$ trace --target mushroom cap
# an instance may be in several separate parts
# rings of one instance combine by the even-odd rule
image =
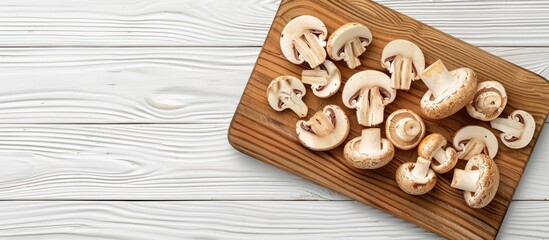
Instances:
[[[417,146],[423,138],[425,134],[426,128],[424,123],[420,116],[411,110],[407,109],[400,109],[395,111],[388,116],[386,121],[385,128],[387,138],[391,141],[396,148],[403,150],[408,150],[413,148]],[[407,141],[398,136],[396,126],[399,121],[405,118],[412,118],[420,123],[420,131],[418,135],[411,140]]]
[[[296,55],[296,51],[293,43],[295,39],[301,37],[302,34],[307,31],[311,31],[317,33],[319,33],[318,38],[319,43],[323,46],[325,45],[325,40],[328,34],[327,29],[324,24],[321,20],[313,16],[307,15],[303,15],[295,18],[289,21],[286,25],[281,33],[280,44],[281,50],[286,59],[295,64],[301,64],[306,60],[303,58],[301,58]]]
[[[490,158],[494,158],[498,151],[498,141],[494,134],[489,130],[483,127],[472,125],[466,126],[455,132],[453,140],[453,145],[456,150],[459,151],[463,150],[469,140],[475,138],[484,142],[485,144],[485,148],[481,153],[487,154]]]
[[[325,68],[328,73],[329,79],[328,78],[328,83],[324,86],[319,86],[315,85],[311,86],[314,95],[320,98],[327,98],[333,96],[339,89],[341,85],[341,74],[339,70],[335,64],[332,61],[326,60],[325,61],[321,66],[323,66],[319,68]]]
[[[474,170],[478,169],[480,173],[479,179],[477,185],[477,191],[473,192],[468,191],[464,191],[464,198],[468,206],[472,208],[481,208],[489,204],[495,196],[497,192],[499,185],[500,178],[499,171],[497,165],[493,159],[488,156],[484,154],[480,154],[471,158],[467,163],[464,170]]]
[[[528,145],[531,141],[535,132],[536,126],[535,120],[532,115],[525,111],[521,110],[517,110],[512,112],[508,118],[521,123],[523,126],[522,133],[519,137],[515,137],[508,133],[504,132],[500,134],[500,138],[503,143],[508,147],[512,149],[519,149],[524,147]],[[493,129],[494,127],[494,121],[498,121],[494,119],[491,123]]]
[[[472,98],[477,85],[477,77],[473,70],[466,68],[460,68],[449,72],[460,80],[453,91],[447,91],[447,93],[435,99],[430,90],[425,93],[420,102],[421,112],[427,117],[431,119],[441,119],[449,116],[457,112],[467,104]]]
[[[333,112],[332,121],[334,124],[335,129],[330,133],[324,136],[319,136],[303,128],[301,125],[307,121],[299,120],[296,124],[296,129],[297,137],[302,144],[303,145],[308,148],[315,151],[326,151],[335,148],[341,144],[346,139],[348,135],[350,130],[350,126],[349,121],[343,110],[339,107],[335,105],[327,105],[321,110],[325,113],[329,112]]]
[[[392,41],[387,44],[383,50],[381,61],[381,65],[389,71],[391,67],[391,62],[394,57],[398,55],[412,59],[412,62],[415,69],[416,75],[415,80],[418,80],[420,78],[420,74],[425,68],[425,61],[424,56],[421,50],[417,45],[410,41],[402,39],[398,39]]]
[[[425,137],[421,142],[418,147],[418,156],[429,160],[433,159],[436,152],[443,149],[445,155],[448,160],[444,163],[440,163],[436,160],[431,162],[431,168],[437,173],[442,174],[447,172],[454,168],[458,161],[458,157],[457,152],[454,148],[450,147],[444,149],[447,145],[447,141],[445,137],[438,133],[434,133]]]
[[[402,190],[408,194],[415,195],[422,195],[427,193],[433,189],[437,182],[437,178],[435,172],[431,169],[428,170],[427,177],[423,179],[419,179],[412,175],[411,171],[415,166],[415,162],[408,162],[403,164],[397,169],[396,174],[396,180],[397,184]]]
[[[267,90],[268,102],[273,109],[277,111],[281,111],[285,109],[280,103],[279,95],[283,92],[290,93],[296,93],[299,97],[303,97],[306,93],[306,89],[302,82],[298,78],[291,76],[280,76],[271,81],[272,82],[268,85]]]
[[[397,93],[396,90],[390,87],[390,77],[384,73],[379,71],[373,70],[366,70],[354,74],[346,82],[342,92],[342,99],[345,106],[352,109],[356,108],[356,99],[359,95],[361,88],[370,89],[375,87],[379,87],[382,92],[382,95],[386,96],[383,100],[383,104],[386,105],[394,101]]]
[[[382,150],[376,153],[372,154],[363,154],[359,152],[361,138],[360,136],[351,140],[345,145],[344,152],[344,157],[351,166],[361,169],[375,169],[383,167],[393,159],[395,152],[393,145],[386,139],[382,137],[381,142]]]
[[[498,117],[503,111],[506,106],[507,102],[507,95],[504,86],[500,83],[496,81],[485,81],[479,83],[474,94],[472,99],[466,106],[467,111],[471,117],[484,121],[489,121],[494,119]],[[480,104],[487,104],[483,101],[487,101],[489,99],[482,99],[482,95],[488,92],[494,92],[500,96],[499,101],[499,106],[492,111],[488,112],[482,112],[477,109]],[[488,105],[492,105],[495,103],[488,103]],[[494,101],[491,98],[490,101]]]
[[[327,42],[326,48],[328,56],[334,60],[338,61],[343,59],[342,55],[340,54],[346,43],[354,39],[358,38],[362,39],[367,40],[367,46],[371,43],[373,38],[372,34],[368,28],[362,24],[354,22],[345,24],[336,30],[330,37]]]

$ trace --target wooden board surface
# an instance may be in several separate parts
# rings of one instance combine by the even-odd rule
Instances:
[[[238,150],[283,169],[302,176],[354,199],[381,209],[446,237],[461,238],[492,238],[496,236],[546,117],[549,109],[545,102],[549,96],[548,84],[543,78],[398,13],[368,1],[283,1],[274,22],[234,117],[229,132],[229,141]],[[424,52],[428,64],[439,58],[443,59],[449,70],[466,65],[476,71],[480,81],[497,79],[505,85],[510,100],[504,115],[519,108],[530,112],[536,119],[537,131],[531,144],[524,149],[511,151],[505,147],[500,147],[500,152],[496,158],[501,174],[500,188],[493,202],[483,209],[470,209],[463,201],[461,191],[449,188],[450,174],[439,177],[439,183],[431,193],[420,197],[410,196],[399,190],[394,181],[394,172],[399,165],[416,158],[414,151],[400,151],[389,165],[377,171],[355,170],[345,164],[342,155],[342,146],[330,152],[315,153],[307,150],[299,144],[295,137],[294,128],[297,118],[289,113],[276,113],[267,104],[265,94],[266,87],[273,78],[279,75],[300,75],[302,67],[293,65],[285,60],[280,54],[278,38],[283,27],[290,19],[303,14],[320,16],[331,33],[343,23],[354,21],[364,23],[374,33],[374,40],[367,52],[362,58],[362,69],[380,69],[379,60],[382,47],[392,39],[403,38],[416,42]],[[448,138],[458,129],[465,125],[474,124],[487,126],[487,124],[472,120],[464,110],[447,119],[426,122],[428,132],[440,132]],[[424,85],[416,82],[409,92],[400,92],[395,102],[385,109],[390,112],[399,108],[409,108],[419,113],[418,100],[426,90]],[[326,101],[315,99],[311,93],[304,98],[310,109],[309,117],[326,104],[336,104],[342,106],[339,94]],[[357,126],[353,111],[347,110],[353,125],[349,139],[356,137],[362,129]],[[340,66],[344,80],[355,72]]]

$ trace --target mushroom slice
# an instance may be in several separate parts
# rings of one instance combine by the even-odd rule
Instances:
[[[375,169],[383,167],[393,159],[395,152],[393,145],[386,139],[381,137],[381,130],[378,128],[370,128],[368,129],[363,129],[361,137],[357,137],[348,142],[345,146],[344,151],[344,157],[351,166],[362,169]]]
[[[350,127],[348,119],[342,109],[335,105],[326,105],[322,111],[319,111],[312,117],[308,121],[300,120],[297,122],[296,127],[297,136],[300,142],[306,147],[312,150],[319,151],[323,151],[330,150],[337,147],[345,140],[349,133]]]
[[[449,146],[447,147],[447,142],[446,138],[442,135],[438,133],[434,133],[427,136],[423,139],[419,145],[418,150],[418,156],[430,160],[434,159],[436,160],[431,162],[431,168],[437,173],[442,174],[448,172],[455,167],[458,161],[458,155],[455,149]]]
[[[328,32],[323,22],[314,16],[304,15],[295,18],[288,22],[281,33],[280,44],[281,50],[284,56],[291,62],[295,64],[301,64],[306,61],[311,66],[309,67],[314,68],[321,64],[326,58],[326,52],[324,48],[326,43],[325,40],[328,34]]]
[[[425,64],[424,56],[420,48],[415,44],[407,40],[397,39],[388,43],[383,50],[381,61],[381,65],[391,73],[391,87],[395,89],[409,90],[411,85],[412,81],[420,79],[420,73],[424,72]]]
[[[421,72],[421,79],[429,89],[424,95],[421,100],[420,105],[423,114],[432,119],[443,119],[455,113],[465,106],[472,98],[477,86],[477,77],[473,70],[466,68],[460,68],[449,72],[440,59]]]
[[[370,127],[382,123],[384,115],[384,107],[390,103],[393,102],[396,96],[396,90],[390,87],[390,78],[384,73],[373,70],[366,70],[354,74],[345,84],[342,94],[342,99],[345,106],[352,109],[357,109],[357,115],[358,123],[364,126]]]
[[[313,83],[311,87],[314,95],[320,98],[327,98],[333,96],[339,89],[341,85],[341,74],[339,70],[335,64],[329,60],[325,60],[325,62],[317,67],[313,70],[307,70],[303,71],[302,80],[303,83],[313,82],[313,80],[308,81],[311,75],[316,78],[323,78],[324,74],[326,75],[325,82],[314,84]]]
[[[480,208],[484,207],[490,203],[496,194],[499,186],[500,177],[497,165],[492,158],[484,154],[479,154],[471,158],[467,163],[464,170],[459,169],[455,169],[453,178],[450,186],[464,191],[464,198],[468,206],[472,208]]]
[[[373,38],[369,29],[365,26],[359,23],[347,23],[335,31],[328,40],[326,50],[331,59],[337,61],[344,60],[349,68],[353,69],[361,65],[361,61],[357,58],[366,51],[366,47],[370,44]]]
[[[491,121],[491,127],[498,130],[502,132],[500,136],[501,141],[508,147],[512,149],[519,149],[524,147],[528,145],[532,139],[535,131],[536,125],[535,121],[532,115],[525,111],[521,110],[516,110],[507,118],[498,118]]]
[[[498,143],[497,139],[493,133],[487,129],[479,126],[474,126],[470,125],[462,128],[455,133],[453,141],[454,148],[458,151],[458,158],[461,159],[468,160],[472,157],[481,153],[488,155],[490,158],[494,158],[498,151]]]
[[[502,84],[496,81],[486,81],[478,84],[475,94],[474,93],[473,98],[466,106],[467,111],[471,117],[484,121],[488,121],[492,120],[496,118],[501,114],[505,107],[507,103],[507,95],[505,89]]]
[[[425,125],[421,117],[412,111],[407,109],[401,109],[394,112],[388,117],[386,121],[385,128],[387,138],[391,141],[396,148],[403,150],[408,150],[413,148],[417,146],[423,138],[425,134]]]
[[[409,194],[414,195],[422,195],[427,193],[433,189],[436,184],[437,178],[435,173],[431,168],[430,170],[431,161],[430,161],[419,156],[416,163],[410,162],[402,164],[396,171],[396,181],[401,190]]]
[[[305,117],[308,112],[308,108],[301,98],[307,93],[305,87],[298,78],[291,76],[279,76],[272,81],[269,85],[267,89],[268,102],[273,109],[277,111],[282,111],[288,108],[292,110],[300,117]]]

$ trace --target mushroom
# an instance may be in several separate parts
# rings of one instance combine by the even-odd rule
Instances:
[[[271,81],[267,89],[268,101],[270,105],[274,110],[278,111],[282,111],[288,108],[292,110],[300,117],[304,117],[307,115],[308,109],[307,105],[302,101],[302,97],[306,94],[306,90],[304,86],[298,78],[291,76],[280,76]]]
[[[405,192],[412,195],[422,195],[427,193],[433,189],[436,183],[437,179],[435,172],[429,168],[431,161],[418,156],[417,162],[408,162],[403,164],[397,169],[396,174],[396,181],[398,186]]]
[[[488,121],[492,120],[496,118],[501,114],[505,107],[507,103],[507,95],[505,89],[502,84],[496,81],[486,81],[478,84],[476,91],[472,99],[466,106],[467,111],[471,117],[484,121]]]
[[[498,151],[498,143],[497,139],[493,133],[484,127],[470,125],[462,128],[456,132],[453,139],[453,143],[454,147],[458,152],[458,158],[461,159],[468,160],[472,157],[481,153],[488,155],[490,158],[494,158]]]
[[[420,105],[423,114],[432,119],[443,119],[455,113],[465,106],[472,98],[477,85],[477,77],[473,70],[466,68],[460,68],[449,72],[440,59],[421,72],[421,79],[429,89],[424,95],[421,100]]]
[[[339,70],[335,64],[329,60],[325,60],[325,62],[317,67],[313,70],[304,70],[302,73],[302,82],[306,83],[313,82],[317,78],[322,78],[323,84],[310,84],[314,95],[320,98],[327,98],[333,96],[339,90],[341,83],[341,74]]]
[[[472,157],[467,163],[464,170],[459,169],[455,169],[453,178],[450,186],[464,191],[464,198],[468,206],[472,208],[480,208],[484,207],[490,203],[496,194],[499,184],[500,177],[498,167],[492,158],[484,154],[480,154]]]
[[[342,94],[342,99],[345,106],[352,109],[357,109],[357,115],[358,123],[364,126],[370,127],[379,124],[383,122],[384,107],[395,100],[396,95],[396,91],[390,87],[390,78],[385,74],[381,72],[373,70],[366,70],[354,74],[345,84]]]
[[[491,127],[498,130],[502,132],[500,136],[501,141],[508,147],[512,149],[519,149],[524,147],[529,144],[533,137],[535,131],[536,125],[535,121],[532,115],[525,111],[521,110],[516,110],[507,118],[498,118],[491,121]]]
[[[425,61],[424,56],[420,48],[415,44],[407,40],[397,39],[388,43],[383,50],[381,61],[381,65],[391,73],[391,87],[395,89],[409,90],[413,80],[420,80],[420,73],[422,73],[425,67]]]
[[[297,122],[296,127],[297,136],[300,142],[306,147],[312,150],[319,151],[323,151],[330,150],[337,147],[345,140],[349,133],[350,125],[347,117],[341,108],[335,105],[326,105],[321,112],[319,111],[312,117],[308,121],[300,120]]]
[[[377,128],[362,129],[362,135],[353,139],[346,144],[344,150],[344,157],[351,166],[362,169],[375,169],[383,167],[393,159],[395,152],[393,145],[386,139],[381,137],[381,130]]]
[[[366,51],[366,47],[370,44],[373,38],[369,29],[365,26],[359,23],[347,23],[342,26],[333,33],[328,40],[326,49],[329,57],[336,61],[344,60],[349,68],[353,69],[361,65],[361,61],[357,58]]]
[[[304,15],[295,18],[288,22],[281,33],[280,42],[281,50],[286,59],[295,64],[301,64],[306,61],[311,66],[309,67],[314,68],[323,63],[326,58],[326,52],[324,48],[326,43],[325,40],[328,34],[328,32],[323,22],[314,16]]]
[[[388,116],[386,121],[385,128],[387,138],[391,141],[396,148],[403,150],[408,150],[413,148],[417,146],[424,137],[426,128],[424,123],[420,116],[410,110],[406,109],[401,109],[394,112]]]
[[[434,133],[427,136],[423,139],[419,145],[418,150],[418,156],[430,160],[434,159],[436,160],[431,162],[431,168],[437,173],[442,174],[448,172],[455,167],[458,161],[458,155],[455,149],[451,147],[447,147],[447,142],[446,138],[442,135],[438,133]]]

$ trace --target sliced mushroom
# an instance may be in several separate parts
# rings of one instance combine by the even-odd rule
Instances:
[[[396,171],[396,181],[401,190],[409,194],[414,195],[422,195],[427,193],[433,189],[436,184],[437,178],[435,173],[431,168],[430,170],[431,161],[420,157],[419,156],[416,163],[410,162],[402,164]]]
[[[375,169],[383,167],[393,159],[395,152],[393,145],[386,139],[381,137],[381,130],[378,128],[370,128],[368,129],[363,129],[361,137],[357,137],[348,142],[345,146],[344,151],[344,157],[351,166],[362,169]]]
[[[322,78],[325,76],[325,84],[312,84],[311,88],[312,88],[314,95],[320,98],[327,98],[333,96],[339,89],[341,85],[341,74],[339,70],[335,64],[329,60],[325,60],[325,62],[317,67],[313,70],[307,70],[303,71],[302,78],[302,82],[307,83],[311,83],[315,79],[311,79],[311,76],[316,79],[317,78]]]
[[[507,103],[507,95],[505,89],[502,84],[496,81],[486,81],[478,84],[477,88],[472,100],[466,105],[467,111],[471,117],[484,121],[488,121],[492,120],[496,118],[501,114],[505,107]]]
[[[458,158],[461,159],[468,160],[472,157],[481,153],[488,155],[490,158],[494,158],[498,151],[498,143],[497,139],[493,133],[487,129],[479,126],[466,126],[457,131],[454,136],[453,143],[454,147],[458,152]]]
[[[366,70],[354,74],[345,84],[342,94],[342,99],[345,106],[352,109],[357,109],[357,117],[359,124],[369,127],[382,123],[384,115],[384,107],[390,103],[393,102],[396,96],[396,91],[390,87],[390,78],[384,73],[373,70]]]
[[[421,79],[429,89],[422,98],[420,104],[422,112],[429,118],[434,119],[443,119],[455,113],[465,106],[472,98],[477,86],[477,78],[473,70],[466,68],[460,68],[449,72],[440,59],[421,72]]]
[[[328,40],[326,49],[329,56],[336,61],[345,60],[349,68],[353,69],[361,65],[361,61],[357,58],[366,51],[366,47],[372,42],[372,35],[369,29],[365,26],[359,23],[347,23],[335,31]]]
[[[472,208],[482,208],[489,204],[493,199],[497,192],[500,180],[499,171],[496,163],[488,156],[484,154],[480,154],[472,157],[467,163],[464,170],[459,169],[455,169],[453,178],[450,186],[464,191],[464,198],[468,206]]]
[[[498,130],[502,132],[500,136],[501,141],[508,147],[512,149],[519,149],[524,147],[528,145],[531,141],[533,137],[535,131],[536,125],[535,121],[532,115],[525,111],[521,110],[516,110],[507,118],[498,118],[491,121],[491,127]]]
[[[323,63],[326,58],[326,52],[324,48],[326,43],[325,40],[328,34],[328,32],[323,22],[314,16],[304,15],[295,18],[288,22],[281,33],[280,44],[281,50],[284,56],[291,62],[295,64],[301,64],[306,61],[312,69]]]
[[[438,133],[434,133],[427,136],[423,139],[419,145],[418,150],[418,156],[430,160],[434,159],[436,160],[431,162],[431,168],[437,173],[442,174],[448,172],[455,167],[458,161],[458,155],[455,149],[449,146],[447,147],[447,142],[446,138],[442,135]]]
[[[349,133],[350,127],[348,119],[342,109],[335,105],[326,105],[322,111],[319,111],[307,121],[299,120],[296,125],[296,131],[300,142],[306,147],[312,150],[319,151],[323,151],[330,150],[337,147],[345,140]]]
[[[381,61],[381,65],[391,73],[391,87],[395,89],[409,90],[413,80],[420,80],[420,73],[424,72],[425,64],[424,56],[420,48],[415,44],[407,40],[397,39],[388,43],[383,50]]]
[[[396,148],[403,150],[408,150],[413,148],[417,146],[423,138],[425,134],[425,125],[421,117],[412,111],[407,109],[401,109],[394,112],[388,116],[386,121],[385,128],[387,138],[391,141]]]
[[[291,76],[280,76],[271,81],[267,89],[267,94],[269,103],[272,108],[277,111],[282,111],[289,108],[295,112],[300,118],[306,116],[308,112],[308,108],[304,102],[302,101],[302,97],[306,94],[306,90],[304,86],[298,78]]]

